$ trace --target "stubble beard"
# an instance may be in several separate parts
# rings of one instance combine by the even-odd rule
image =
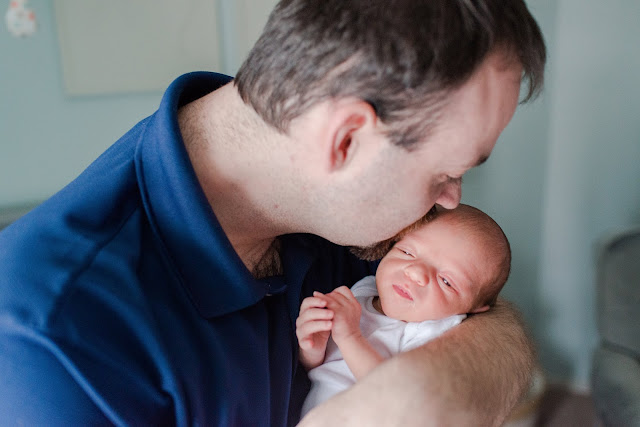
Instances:
[[[394,236],[388,239],[375,243],[371,245],[362,247],[358,246],[353,246],[349,247],[350,252],[360,259],[367,261],[376,261],[382,259],[393,247],[400,240],[407,234],[421,227],[428,222],[434,220],[437,214],[436,207],[435,204],[424,216],[417,221],[402,230]]]

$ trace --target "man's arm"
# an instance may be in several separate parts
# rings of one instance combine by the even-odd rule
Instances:
[[[24,334],[14,331],[7,333],[6,324],[1,324],[0,332],[0,425],[32,425],[63,426],[71,424],[80,425],[108,425],[112,423],[98,407],[70,370],[59,359],[64,359],[59,350],[57,356],[50,349],[55,348],[50,340],[35,332]]]
[[[301,426],[341,425],[346,424],[397,426],[452,425],[501,425],[529,384],[534,361],[534,349],[516,310],[501,299],[490,311],[470,317],[459,325],[421,347],[399,355],[387,360],[348,390],[335,396],[316,408],[302,421]]]

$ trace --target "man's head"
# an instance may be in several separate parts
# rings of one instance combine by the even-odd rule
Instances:
[[[419,321],[437,319],[456,314],[481,312],[489,309],[507,280],[510,270],[511,255],[509,243],[501,228],[486,213],[467,205],[459,205],[455,210],[439,210],[434,218],[404,235],[381,261],[376,274],[376,282],[379,294],[379,306],[387,316],[407,321]]]
[[[521,0],[500,1],[444,0],[386,0],[322,1],[284,0],[275,8],[262,35],[234,80],[241,98],[281,137],[278,154],[287,161],[277,165],[286,174],[278,190],[281,194],[278,213],[288,227],[288,231],[314,233],[340,245],[366,246],[389,238],[423,216],[435,203],[453,209],[460,202],[462,174],[486,160],[515,110],[523,77],[530,83],[525,99],[538,92],[542,82],[545,48],[538,27]]]
[[[251,105],[265,121],[285,133],[291,121],[320,101],[334,98],[356,98],[369,103],[380,120],[388,126],[388,136],[393,143],[408,148],[422,141],[437,121],[450,93],[469,79],[490,53],[500,50],[512,61],[519,64],[529,85],[524,100],[533,97],[542,87],[545,58],[545,46],[538,26],[522,0],[326,0],[320,1],[298,0],[282,0],[273,11],[261,36],[237,74],[235,82],[244,101]]]

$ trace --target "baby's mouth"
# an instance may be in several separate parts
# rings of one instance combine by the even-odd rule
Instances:
[[[393,284],[393,288],[396,293],[403,298],[408,300],[413,301],[413,298],[409,292],[404,288],[395,284]]]

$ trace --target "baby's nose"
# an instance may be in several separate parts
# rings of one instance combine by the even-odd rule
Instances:
[[[424,270],[421,267],[414,265],[405,268],[405,273],[410,280],[420,286],[425,286],[429,282]]]

